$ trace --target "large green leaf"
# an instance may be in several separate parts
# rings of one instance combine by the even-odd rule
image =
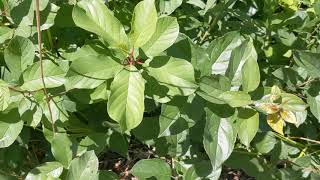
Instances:
[[[239,122],[238,131],[238,135],[241,142],[242,143],[248,147],[250,143],[256,134],[259,128],[259,115],[255,110],[246,108],[240,108],[238,114]]]
[[[160,56],[156,57],[152,60],[147,68],[149,75],[153,77],[162,85],[166,86],[169,90],[167,94],[171,96],[180,95],[187,96],[195,92],[196,88],[198,87],[195,82],[193,66],[187,61],[182,59],[170,57]]]
[[[157,15],[157,11],[154,2],[154,0],[143,0],[137,4],[134,10],[132,21],[132,25],[130,33],[130,38],[132,45],[136,48],[143,46],[152,36],[156,30],[157,20],[158,19]]]
[[[0,148],[4,148],[10,146],[16,139],[20,133],[23,127],[23,120],[22,122],[20,118],[17,110],[12,110],[8,113],[4,114],[5,113],[0,113]]]
[[[213,170],[217,170],[221,167],[223,163],[230,155],[233,150],[235,134],[232,124],[228,118],[224,118],[220,117],[213,112],[210,108],[205,108],[206,114],[206,121],[203,138],[203,142],[204,148],[211,161],[212,167],[213,165]]]
[[[171,169],[169,165],[164,160],[158,159],[144,159],[139,161],[132,167],[131,172],[133,175],[140,179],[145,179],[149,178],[154,177],[158,180],[166,180],[171,178]]]
[[[62,164],[61,164],[58,162],[47,162],[45,163],[40,165],[30,171],[26,177],[25,180],[46,180],[52,178],[57,178],[62,174],[63,168]]]
[[[27,67],[33,63],[33,60],[35,55],[35,51],[33,43],[28,39],[19,36],[15,36],[10,42],[7,48],[5,49],[4,54],[6,64],[13,75],[14,79],[13,81],[17,81],[19,78],[21,74]]]
[[[74,7],[72,15],[74,21],[76,25],[86,30],[94,33],[102,37],[110,46],[125,50],[128,50],[128,38],[122,25],[113,15],[112,11],[109,10],[102,1],[98,0],[83,0],[78,2],[76,6]]]
[[[72,159],[72,143],[70,139],[67,134],[63,133],[58,133],[54,134],[51,144],[51,150],[53,155],[57,161],[58,161],[66,168],[68,167]]]
[[[49,60],[44,60],[43,62],[44,76],[44,80],[46,88],[51,88],[58,87],[64,84],[65,83],[65,79],[64,77],[66,73],[58,66],[51,61]],[[30,91],[34,91],[39,90],[44,88],[43,85],[41,77],[41,71],[40,62],[36,62],[31,66],[23,73],[23,77],[24,83],[21,88],[21,89]]]
[[[94,151],[89,151],[77,158],[73,159],[70,165],[69,170],[67,175],[66,180],[95,180],[95,178],[97,175],[98,171],[98,167],[99,163],[98,159],[95,154]]]
[[[67,76],[66,87],[68,89],[78,88],[79,89],[91,89],[96,87],[103,83],[106,80],[114,77],[124,66],[114,60],[110,57],[101,55],[100,56],[90,55],[85,57],[74,60],[71,65],[69,71],[66,76]]]
[[[144,109],[144,95],[145,83],[139,71],[133,66],[129,66],[121,71],[115,76],[114,80],[111,85],[111,92],[108,103],[108,113],[111,118],[119,123],[123,131],[132,129],[140,124],[141,120],[142,121]]]
[[[0,111],[4,111],[8,106],[10,102],[10,92],[8,84],[1,80],[0,81]]]
[[[173,44],[177,38],[179,33],[179,25],[176,18],[172,17],[164,17],[157,20],[156,30],[148,42],[141,47],[144,51],[146,55],[153,56],[157,55],[165,50]]]
[[[310,75],[314,77],[320,77],[320,70],[319,72],[320,67],[320,63],[319,61],[320,57],[320,53],[316,53],[305,51],[294,51],[293,56],[295,61],[298,65],[299,66],[305,69],[308,73]]]

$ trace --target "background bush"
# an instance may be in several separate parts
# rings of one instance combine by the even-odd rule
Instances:
[[[0,179],[71,179],[78,180],[150,178],[163,179],[228,179],[236,177],[246,179],[253,177],[257,179],[320,179],[320,143],[319,139],[320,101],[320,0],[156,0],[131,1],[111,0],[71,0],[67,1],[51,0],[31,0],[0,0],[0,9]]]

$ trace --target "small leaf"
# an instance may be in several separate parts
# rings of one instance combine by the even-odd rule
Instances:
[[[57,161],[58,161],[66,168],[68,167],[72,159],[72,148],[71,150],[72,143],[67,134],[63,133],[57,133],[55,134],[54,135],[51,144],[51,150],[53,155]]]
[[[49,60],[45,60],[43,61],[44,75],[44,81],[47,89],[48,88],[53,88],[61,86],[65,83],[65,79],[64,77],[66,73],[58,66],[53,63],[53,62]],[[41,73],[40,62],[36,62],[31,66],[23,73],[23,77],[24,83],[21,87],[21,89],[29,91],[36,91],[44,88],[43,85],[41,77]]]
[[[134,10],[132,21],[132,25],[130,33],[130,38],[131,42],[135,48],[137,48],[143,46],[152,36],[156,30],[157,20],[158,19],[157,15],[157,11],[154,2],[154,0],[143,0],[137,4]]]
[[[281,118],[285,121],[293,124],[297,124],[297,120],[295,114],[293,112],[285,110],[281,110],[283,111],[280,111]]]
[[[132,167],[131,172],[133,175],[140,179],[145,179],[149,178],[154,177],[159,180],[166,180],[171,178],[171,169],[169,165],[163,160],[159,159],[144,159],[139,161]]]
[[[97,175],[98,171],[98,167],[99,163],[98,159],[95,154],[94,151],[88,151],[81,156],[77,158],[73,159],[70,165],[69,170],[67,175],[66,180],[95,180],[95,178]]]
[[[128,38],[122,25],[118,19],[113,16],[113,12],[108,9],[102,1],[98,0],[82,0],[76,4],[73,10],[72,15],[74,21],[76,25],[86,30],[94,33],[102,37],[110,46],[125,50],[128,50]]]
[[[23,121],[20,119],[19,114],[17,110],[13,110],[6,114],[2,113],[0,113],[0,148],[4,148],[10,146],[16,139],[20,133],[23,127]]]
[[[232,107],[239,107],[249,105],[251,103],[252,103],[250,95],[248,93],[240,91],[227,91],[218,96],[218,97],[224,101]]]
[[[35,56],[35,51],[33,43],[28,39],[23,37],[17,36],[10,41],[10,42],[7,48],[5,49],[4,54],[5,61],[10,71],[13,75],[14,79],[13,81],[18,81],[21,74],[28,66],[32,64]]]
[[[10,91],[7,83],[1,80],[0,81],[0,111],[4,111],[9,105],[10,101]]]
[[[272,85],[271,92],[270,100],[273,102],[280,98],[281,97],[281,93],[282,93],[279,87],[275,85],[273,87]]]
[[[283,134],[283,128],[284,124],[283,120],[280,115],[281,114],[276,113],[275,114],[271,114],[267,116],[267,122],[272,129],[280,134],[284,135]]]
[[[157,55],[165,50],[173,44],[177,38],[179,33],[179,25],[176,18],[172,17],[162,17],[164,18],[160,18],[157,22],[156,30],[148,42],[142,46],[143,51],[144,49],[145,54],[149,56],[153,56]]]
[[[165,15],[167,16],[174,12],[174,10],[178,8],[182,4],[183,0],[160,0],[159,3],[159,10],[160,15]]]
[[[58,162],[47,162],[43,164],[42,164],[35,168],[30,171],[26,177],[25,180],[35,180],[39,179],[40,180],[44,179],[57,178],[62,174],[63,168],[62,164],[61,164]]]
[[[117,74],[114,79],[111,85],[111,92],[108,103],[108,112],[110,117],[114,120],[119,123],[123,131],[132,129],[139,125],[142,120],[143,116],[144,108],[144,95],[145,83],[139,71],[133,66],[129,66],[128,68],[124,69]]]
[[[187,96],[195,92],[197,87],[194,76],[194,70],[192,64],[185,60],[171,57],[160,56],[154,58],[150,63],[148,69],[148,74],[156,79],[160,84],[165,86],[169,88],[168,95],[174,96],[179,95]]]

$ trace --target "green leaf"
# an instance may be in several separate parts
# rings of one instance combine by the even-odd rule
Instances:
[[[295,95],[287,93],[282,93],[281,96],[281,107],[285,110],[294,111],[292,112],[300,111],[304,111],[307,107],[307,105],[302,99]]]
[[[157,15],[157,11],[154,2],[154,0],[144,0],[140,2],[139,2],[134,9],[133,17],[131,22],[132,24],[130,34],[130,38],[132,45],[136,48],[143,46],[152,36],[156,30],[157,20],[158,19]]]
[[[138,139],[145,144],[149,145],[153,145],[154,143],[154,139],[158,139],[157,138],[159,134],[159,119],[156,115],[155,117],[145,117],[140,125],[131,131],[134,136]],[[147,108],[147,105],[146,106]]]
[[[149,40],[142,46],[142,48],[147,56],[155,56],[162,52],[172,45],[175,41],[177,39],[179,32],[179,25],[176,18],[172,17],[164,17],[157,20],[156,30]]]
[[[252,103],[250,95],[248,93],[241,91],[227,91],[223,93],[217,97],[221,99],[224,101],[232,107],[239,107],[249,105],[251,103]]]
[[[218,170],[213,170],[210,162],[208,161],[201,161],[195,163],[189,168],[188,169],[184,175],[184,179],[187,180],[203,179],[218,180],[220,176],[222,168],[216,169]]]
[[[55,134],[54,135],[51,144],[51,149],[52,153],[56,160],[60,162],[65,168],[69,168],[68,167],[72,159],[72,148],[71,150],[72,143],[70,139],[67,134],[63,133],[57,133]]]
[[[105,170],[99,170],[97,176],[96,175],[96,180],[118,180],[119,178],[117,174],[110,170],[109,171]]]
[[[92,55],[74,60],[71,65],[69,71],[66,76],[67,78],[66,85],[65,85],[68,90],[73,88],[78,89],[92,89],[100,85],[106,80],[114,77],[124,66],[114,60],[110,57],[102,55],[97,56],[93,55]]]
[[[115,131],[111,134],[108,144],[109,144],[109,146],[110,150],[119,154],[124,157],[128,157],[127,156],[129,145],[127,140],[126,137],[119,133]]]
[[[253,53],[248,53],[247,55],[248,57],[243,66],[241,70],[242,87],[245,92],[250,92],[254,90],[259,86],[260,80],[260,75],[259,66],[257,62],[257,54],[252,44],[251,48],[252,50],[251,52]]]
[[[238,112],[239,124],[238,135],[241,143],[249,147],[251,141],[252,141],[256,134],[259,128],[259,112],[258,114],[255,110],[246,108],[240,108]]]
[[[222,165],[224,161],[228,159],[233,150],[235,134],[234,133],[233,127],[229,119],[220,117],[214,113],[211,109],[207,108],[205,108],[206,114],[206,122],[203,137],[203,142],[204,148],[211,161],[212,166],[214,170],[218,170]]]
[[[57,178],[62,174],[63,168],[62,164],[61,164],[58,162],[47,162],[45,163],[40,165],[30,171],[26,177],[25,180],[44,180],[53,178]]]
[[[14,33],[13,29],[11,29],[5,26],[1,26],[0,29],[0,44],[4,43],[5,41],[9,39],[13,36],[13,31]]]
[[[21,131],[23,127],[23,121],[20,120],[19,114],[17,110],[13,110],[6,114],[2,113],[0,113],[0,148],[4,148],[10,146],[17,138]]]
[[[95,178],[97,175],[98,171],[98,167],[99,163],[98,159],[95,154],[94,151],[89,151],[77,158],[73,159],[70,165],[69,170],[67,175],[66,180],[95,180]]]
[[[159,10],[160,15],[169,15],[174,12],[174,10],[178,8],[180,6],[181,6],[183,0],[160,0],[159,3]]]
[[[224,102],[223,100],[219,98],[219,95],[226,91],[230,90],[231,87],[230,80],[224,76],[218,75],[214,76],[206,76],[201,78],[200,81],[200,90],[197,91],[197,94],[206,100],[212,103],[219,104],[224,104]]]
[[[320,57],[320,53],[316,53],[305,51],[294,51],[293,55],[294,59],[298,66],[299,66],[303,68],[307,71],[310,76],[317,78],[318,77],[319,79],[320,75],[320,70],[319,72],[320,67],[320,63],[319,61]]]
[[[18,81],[21,74],[27,67],[33,63],[33,60],[35,56],[35,51],[33,43],[28,39],[19,36],[15,36],[10,42],[7,48],[5,49],[4,54],[5,61],[10,71],[13,75],[14,79],[13,81]]]
[[[319,83],[315,83],[308,91],[307,96],[307,102],[310,107],[310,110],[311,112],[318,120],[320,123],[320,96],[319,91],[320,93],[320,88]]]
[[[161,108],[161,114],[159,118],[159,122],[160,128],[159,137],[166,136],[174,135],[178,134],[189,127],[187,123],[181,116],[179,108],[175,105],[169,104],[163,104]]]
[[[267,153],[271,151],[274,147],[277,142],[276,138],[275,137],[271,131],[269,131],[265,133],[259,133],[257,134],[255,139],[254,140],[254,145],[258,152],[263,153]]]
[[[131,172],[133,175],[140,179],[145,179],[149,178],[154,177],[158,180],[166,180],[171,178],[171,169],[169,165],[163,160],[159,159],[144,159],[139,161],[132,167]]]
[[[34,11],[33,0],[26,0],[24,1],[8,1],[10,9],[10,13],[12,20],[16,26],[17,25],[21,26],[32,25],[33,23],[34,15]]]
[[[7,83],[1,80],[0,81],[0,111],[4,111],[9,105],[10,101],[10,92],[9,87]]]
[[[208,0],[206,3],[204,13],[205,13],[209,10],[213,8],[216,4],[216,1],[218,0]]]
[[[143,116],[144,108],[144,94],[145,84],[144,80],[138,70],[133,66],[129,66],[121,71],[115,76],[114,80],[111,85],[111,92],[108,103],[108,113],[111,118],[120,124],[121,128],[123,131],[132,129],[139,125],[142,120]]]
[[[79,146],[77,150],[78,151],[77,154],[78,156],[81,155],[87,151],[89,151],[94,150],[96,154],[98,154],[102,152],[106,147],[107,143],[107,135],[104,133],[92,133],[80,141]]]
[[[211,67],[212,65],[212,73],[215,74],[220,74],[225,75],[226,72],[228,68],[231,55],[233,50],[237,50],[236,47],[240,46],[242,42],[241,37],[239,32],[230,32],[226,34],[226,35],[211,42],[207,50],[210,56],[210,62],[208,66]]]
[[[47,89],[48,88],[52,88],[61,86],[65,83],[65,79],[64,77],[66,73],[58,66],[51,61],[49,60],[44,60],[43,62],[44,76],[44,81]],[[21,89],[29,91],[36,91],[44,88],[43,85],[41,77],[41,73],[40,62],[36,62],[31,66],[23,73],[23,77],[24,83],[21,87]]]
[[[76,4],[73,10],[72,16],[74,21],[76,25],[86,30],[94,33],[102,37],[110,46],[125,50],[128,50],[128,38],[122,25],[119,20],[114,17],[112,12],[104,5],[102,1],[98,0],[82,0]]]
[[[156,57],[152,60],[147,68],[149,75],[153,77],[162,85],[166,86],[170,90],[167,94],[171,96],[180,95],[187,96],[195,92],[197,87],[194,76],[194,70],[192,65],[188,61],[181,59],[170,57],[160,56]]]

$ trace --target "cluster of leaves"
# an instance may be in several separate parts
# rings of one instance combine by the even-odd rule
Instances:
[[[36,0],[0,0],[0,6],[0,158],[0,179],[9,179],[113,179],[135,177],[142,179],[153,177],[160,179],[180,178],[185,179],[219,179],[224,166],[242,170],[247,174],[258,179],[320,179],[320,128],[320,0],[186,0],[152,0],[134,1],[72,0],[67,1],[40,0],[40,24],[35,20]],[[104,159],[111,159],[112,153],[127,160],[125,169],[119,173],[117,163],[112,167],[105,166]],[[42,32],[42,48],[38,48],[37,25]]]

